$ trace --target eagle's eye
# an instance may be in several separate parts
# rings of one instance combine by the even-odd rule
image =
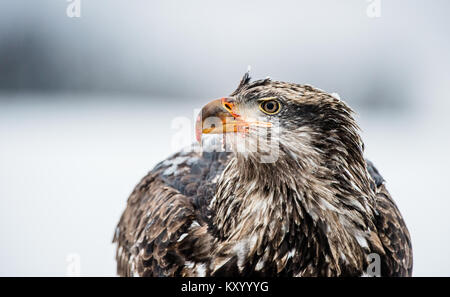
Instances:
[[[281,107],[280,103],[275,99],[266,99],[268,100],[264,100],[259,104],[259,108],[265,113],[271,115],[277,114],[280,111]]]

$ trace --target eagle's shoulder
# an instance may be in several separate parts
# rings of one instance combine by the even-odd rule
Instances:
[[[411,276],[413,263],[412,250],[410,235],[402,216],[400,212],[385,185],[384,180],[372,162],[367,160],[367,168],[373,180],[376,194],[375,217],[375,222],[380,240],[383,246],[385,253],[381,258],[381,274],[385,276]]]
[[[213,197],[215,191],[215,187],[218,179],[230,159],[230,153],[224,152],[198,152],[196,146],[192,146],[191,150],[187,152],[180,152],[165,160],[156,165],[152,171],[168,186],[176,190],[185,196],[191,198],[195,207],[199,209],[203,209],[205,205],[209,204],[209,200]]]
[[[228,155],[224,153],[201,153],[194,151],[177,153],[160,163],[139,182],[128,199],[127,206],[117,226],[114,241],[118,244],[116,253],[118,274],[124,276],[136,275],[151,276],[203,275],[207,266],[201,263],[207,260],[210,237],[205,220],[206,212],[206,206],[214,194],[216,180],[224,168],[228,160]]]

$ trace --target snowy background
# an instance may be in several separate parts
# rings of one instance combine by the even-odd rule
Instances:
[[[450,160],[449,114],[450,104],[450,3],[446,1],[420,1],[382,0],[379,18],[367,16],[368,0],[331,1],[125,1],[113,0],[81,1],[81,18],[69,18],[66,14],[67,1],[61,0],[5,0],[0,3],[0,276],[63,276],[67,274],[70,254],[79,256],[82,276],[115,276],[114,247],[111,243],[115,226],[133,187],[156,163],[169,155],[174,148],[173,142],[178,132],[174,118],[192,122],[194,110],[211,99],[226,95],[233,91],[248,65],[252,65],[252,76],[259,79],[270,75],[272,79],[311,84],[330,92],[336,92],[356,110],[366,146],[366,156],[376,164],[404,216],[412,236],[414,252],[414,276],[450,276],[450,196],[448,191]]]

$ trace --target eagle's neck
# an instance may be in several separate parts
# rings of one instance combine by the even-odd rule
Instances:
[[[320,160],[304,159],[316,165],[285,157],[281,158],[274,163],[259,163],[237,156],[232,159],[223,173],[218,183],[217,193],[210,206],[215,214],[213,220],[219,239],[229,250],[220,252],[237,255],[239,268],[246,266],[245,259],[254,259],[257,263],[255,269],[267,266],[266,262],[272,261],[279,272],[290,263],[294,263],[299,269],[298,274],[307,275],[310,263],[302,262],[308,256],[323,262],[330,275],[342,273],[341,266],[348,265],[350,270],[361,270],[365,263],[365,255],[371,249],[368,242],[372,213],[368,203],[371,194],[366,192],[368,180],[364,176],[367,172],[365,168],[341,167],[331,168]],[[338,178],[344,174],[349,174],[349,180]],[[364,178],[353,178],[354,174],[360,174]]]

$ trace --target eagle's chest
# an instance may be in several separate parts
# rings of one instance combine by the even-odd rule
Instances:
[[[335,276],[344,275],[359,276],[364,266],[364,251],[353,243],[358,241],[353,233],[354,227],[349,224],[345,226],[341,223],[346,221],[338,214],[316,211],[312,214],[304,204],[297,192],[288,190],[284,192],[268,191],[247,191],[253,187],[242,190],[234,189],[222,192],[228,196],[218,196],[221,208],[216,214],[216,225],[219,229],[221,239],[216,254],[220,255],[220,260],[213,261],[213,267],[214,275],[229,275],[262,276],[276,275],[283,276]],[[236,193],[245,193],[245,196],[236,196]],[[354,252],[348,249],[355,246]]]

